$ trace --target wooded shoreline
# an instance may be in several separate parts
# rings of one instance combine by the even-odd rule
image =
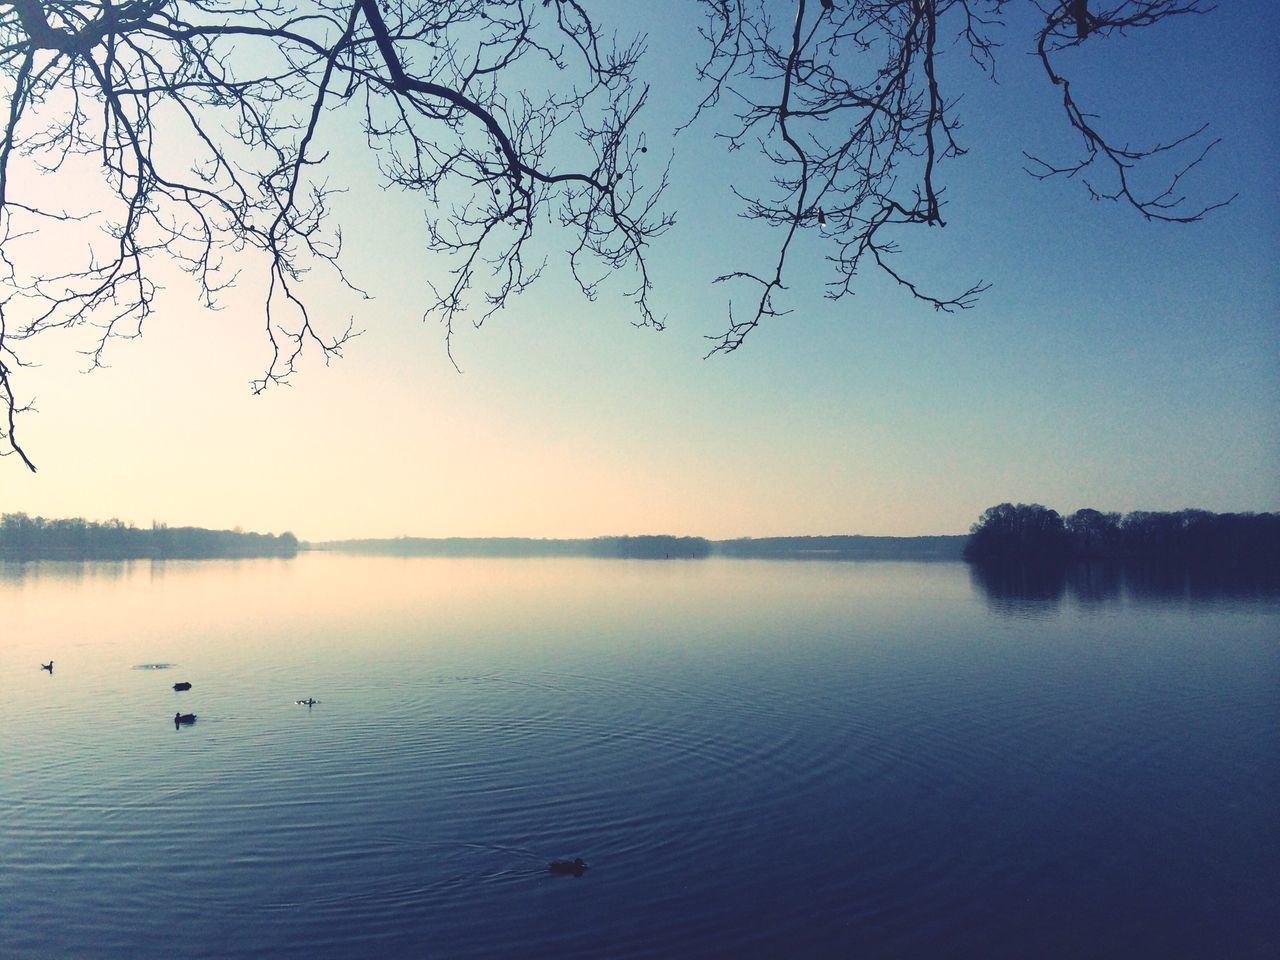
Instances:
[[[49,519],[18,513],[0,515],[0,560],[94,560],[292,557],[302,550],[389,556],[460,557],[583,557],[633,559],[697,559],[714,556],[750,559],[966,561],[977,564],[1058,564],[1080,561],[1153,562],[1195,565],[1228,571],[1280,572],[1280,513],[1216,513],[1200,510],[1169,512],[1137,511],[1124,515],[1083,508],[1066,517],[1039,504],[1003,504],[988,508],[967,535],[899,537],[850,535],[744,538],[712,540],[703,537],[659,535],[565,538],[483,537],[359,539],[306,543],[290,532],[279,534],[171,526],[156,522],[146,529],[117,520]]]
[[[157,522],[149,528],[140,528],[115,519],[104,522],[87,521],[81,518],[51,520],[18,513],[0,515],[0,561],[48,560],[210,559],[224,558],[291,557],[298,553],[298,539],[289,531],[279,535],[189,527],[173,527]]]

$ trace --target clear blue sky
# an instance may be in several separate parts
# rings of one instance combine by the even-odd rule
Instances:
[[[726,322],[726,291],[708,282],[727,268],[763,264],[770,239],[736,218],[729,184],[769,174],[742,154],[726,165],[704,123],[672,142],[669,132],[695,102],[690,80],[696,52],[687,3],[664,3],[648,31],[655,106],[647,121],[656,164],[674,141],[672,205],[680,222],[653,252],[654,302],[669,324],[665,333],[634,329],[621,296],[585,303],[556,263],[540,286],[479,330],[463,329],[453,347],[464,374],[450,367],[438,325],[420,320],[424,281],[443,269],[419,248],[420,215],[405,198],[381,190],[358,151],[338,159],[351,187],[342,210],[351,273],[378,298],[355,309],[363,334],[334,366],[308,365],[290,387],[252,398],[247,385],[266,361],[260,316],[247,292],[216,315],[202,312],[176,277],[142,340],[114,344],[107,369],[82,377],[70,341],[50,342],[29,380],[41,411],[24,423],[26,446],[42,469],[32,477],[14,457],[0,461],[0,511],[295,532],[302,537],[476,535],[572,536],[653,532],[712,535],[961,533],[990,503],[1039,501],[1057,508],[1280,510],[1280,303],[1276,38],[1280,12],[1270,0],[1248,0],[1102,48],[1103,58],[1082,64],[1077,90],[1136,142],[1166,139],[1206,120],[1223,140],[1191,187],[1207,200],[1239,192],[1235,203],[1193,226],[1149,224],[1117,205],[1090,202],[1079,183],[1037,183],[1022,172],[1024,149],[1067,158],[1076,145],[1021,31],[1006,34],[997,86],[978,78],[957,53],[948,64],[964,93],[962,139],[971,152],[945,169],[948,227],[904,239],[903,265],[942,284],[993,283],[975,310],[942,316],[868,275],[857,296],[833,303],[820,296],[826,275],[818,238],[800,248],[789,277],[791,315],[762,325],[733,356],[701,359]]]

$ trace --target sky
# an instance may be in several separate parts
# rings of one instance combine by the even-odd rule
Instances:
[[[369,160],[335,136],[337,173],[350,189],[339,207],[352,275],[376,296],[355,312],[361,334],[333,364],[306,363],[290,385],[254,397],[248,387],[268,362],[260,312],[248,291],[207,312],[175,276],[142,338],[113,344],[105,369],[85,374],[72,337],[49,338],[25,382],[39,408],[20,425],[36,475],[14,457],[0,458],[0,511],[294,533],[306,540],[407,535],[567,537],[653,533],[725,537],[843,533],[905,535],[963,533],[987,506],[1004,501],[1039,502],[1057,508],[1280,510],[1280,204],[1275,181],[1280,83],[1272,47],[1280,12],[1270,0],[1240,0],[1210,15],[1136,34],[1082,65],[1076,88],[1140,142],[1171,137],[1208,120],[1221,140],[1191,187],[1207,201],[1239,193],[1233,204],[1192,225],[1147,224],[1131,210],[1090,200],[1079,182],[1037,182],[1025,174],[1023,150],[1070,157],[1075,145],[1023,32],[1007,33],[996,84],[982,80],[953,55],[969,154],[945,167],[947,228],[904,238],[903,266],[950,289],[982,278],[993,285],[972,311],[940,315],[868,273],[853,298],[825,301],[821,239],[802,244],[788,279],[790,315],[767,321],[731,356],[703,357],[726,323],[727,291],[709,280],[729,268],[764,264],[769,240],[736,217],[730,186],[769,173],[743,152],[726,163],[705,123],[671,138],[698,94],[690,79],[698,48],[687,3],[660,3],[648,28],[654,108],[645,122],[657,156],[674,144],[670,205],[679,222],[653,249],[654,303],[667,329],[641,330],[617,289],[587,303],[557,263],[534,289],[479,329],[460,329],[449,361],[438,322],[422,319],[426,283],[445,269],[420,248],[420,207],[379,185]],[[341,330],[348,314],[325,318]]]

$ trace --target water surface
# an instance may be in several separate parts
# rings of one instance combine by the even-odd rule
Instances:
[[[1280,956],[1280,857],[1274,798],[1280,794],[1280,603],[1275,598],[1114,589],[1099,593],[1006,591],[958,564],[386,558],[304,554],[295,560],[10,565],[0,568],[0,949],[4,957],[780,957],[1266,957]],[[583,878],[550,875],[547,860],[580,855],[592,865]],[[195,725],[174,728],[175,711],[198,713]]]

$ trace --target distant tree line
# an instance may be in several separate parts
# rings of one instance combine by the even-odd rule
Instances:
[[[292,557],[298,550],[297,537],[287,532],[280,535],[213,530],[195,527],[174,527],[155,522],[150,528],[139,528],[116,519],[103,522],[86,521],[82,518],[53,520],[17,513],[0,515],[0,560],[88,560],[240,558],[273,556]]]
[[[712,545],[716,554],[733,557],[770,559],[889,560],[956,560],[960,558],[967,539],[959,535],[900,537],[849,535],[823,535],[815,536],[748,538],[714,541]]]
[[[662,535],[646,535],[644,536],[625,536],[613,538],[601,538],[606,541],[612,540],[616,556],[624,558],[699,558],[708,556],[711,552],[711,543],[702,537],[681,537]]]
[[[565,539],[550,539],[507,537],[477,538],[427,538],[409,537],[336,541],[309,545],[313,549],[397,556],[486,557],[508,557],[572,556],[608,558],[697,558],[707,556],[711,551],[711,542],[701,537],[681,537],[666,535],[647,535]]]
[[[1064,518],[1058,512],[1038,504],[1001,504],[988,508],[973,526],[963,556],[971,562],[998,561],[1140,560],[1212,566],[1227,569],[1280,569],[1280,513],[1216,513],[1192,509],[1173,512],[1134,511],[1124,515],[1084,508]]]
[[[494,538],[411,538],[347,540],[307,545],[308,549],[405,556],[494,557],[572,556],[604,558],[699,558],[716,555],[740,558],[799,559],[959,560],[967,539],[963,536],[886,537],[846,535],[752,538],[713,541],[700,537],[660,535],[640,536],[612,536],[577,539]]]

